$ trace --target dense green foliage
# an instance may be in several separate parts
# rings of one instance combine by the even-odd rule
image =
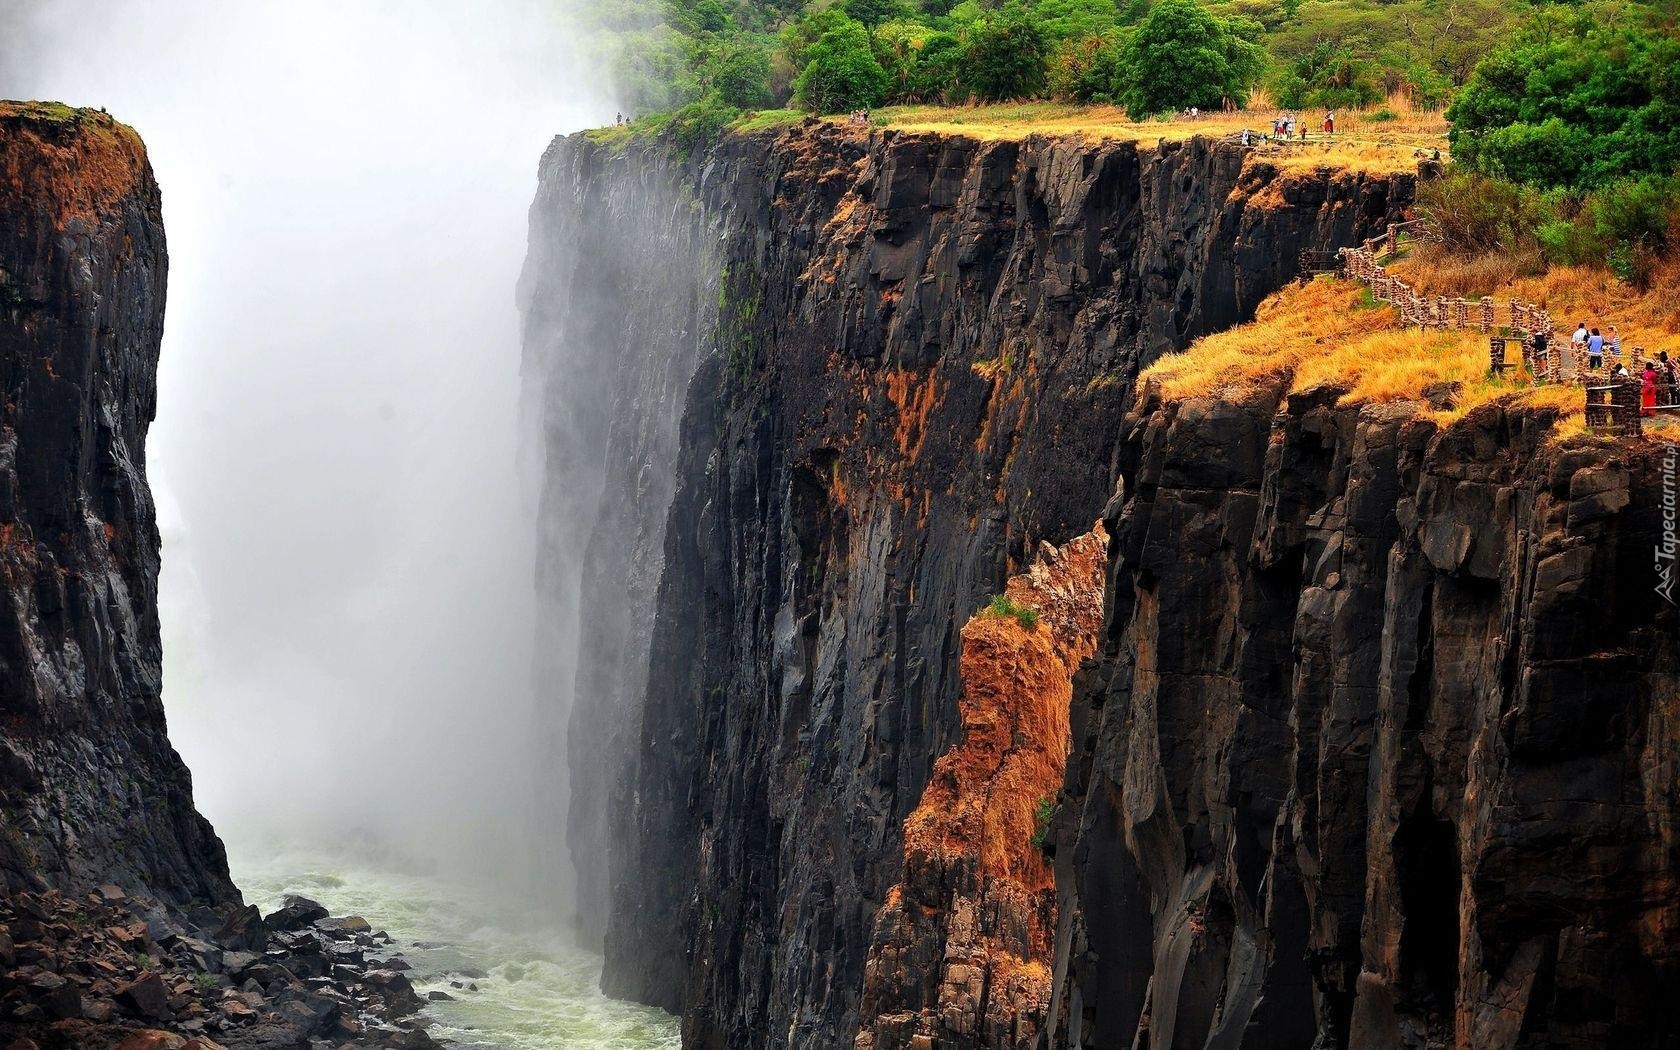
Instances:
[[[1257,86],[1291,109],[1369,104],[1397,92],[1430,107],[1442,103],[1530,6],[1488,0],[589,0],[594,42],[608,57],[614,83],[634,115],[702,104],[694,113],[791,105],[813,111],[840,112],[872,105],[1039,99],[1123,104],[1137,117],[1176,110],[1241,105]]]
[[[1535,9],[1507,41],[1487,54],[1448,110],[1456,165],[1449,177],[1424,187],[1420,203],[1449,248],[1466,253],[1496,252],[1531,268],[1553,263],[1605,265],[1623,279],[1643,287],[1680,237],[1680,39],[1673,6],[1600,2],[1584,9],[1557,6]]]
[[[685,150],[710,139],[747,112],[785,106],[827,114],[891,104],[1041,99],[1122,105],[1135,120],[1196,106],[1204,110],[1243,104],[1260,88],[1274,105],[1294,110],[1372,106],[1398,96],[1418,107],[1450,106],[1455,171],[1426,190],[1426,209],[1451,246],[1462,250],[1507,252],[1534,262],[1601,263],[1640,283],[1680,233],[1680,0],[1576,0],[1567,4],[1523,0],[589,0],[593,42],[609,56],[614,84],[634,114],[660,111],[641,125],[666,129]],[[1385,107],[1367,115],[1368,123],[1396,117]]]
[[[1604,22],[1605,8],[1590,10],[1548,9],[1537,14],[1511,42],[1491,52],[1449,110],[1455,158],[1477,171],[1539,186],[1589,188],[1644,174],[1671,174],[1680,163],[1680,36],[1634,16],[1650,12],[1628,11],[1616,22]]]
[[[795,94],[811,108],[822,113],[879,105],[887,89],[887,75],[871,49],[869,34],[862,22],[846,19],[825,31],[808,46],[794,53],[802,69],[794,83]]]
[[[970,26],[961,65],[965,78],[963,82],[976,98],[985,101],[1034,98],[1044,90],[1047,34],[1030,12],[1014,0],[1001,8],[984,14]]]

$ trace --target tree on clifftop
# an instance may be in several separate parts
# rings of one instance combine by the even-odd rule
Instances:
[[[980,18],[970,30],[964,63],[966,85],[982,100],[995,101],[1033,98],[1044,88],[1048,45],[1042,28],[1019,3],[1012,2]]]
[[[806,64],[794,83],[796,95],[803,105],[816,112],[831,113],[878,105],[887,90],[887,74],[872,53],[868,32],[862,24],[849,18],[842,18],[835,26],[822,33],[805,51]]]
[[[1121,85],[1120,100],[1134,120],[1187,108],[1217,109],[1227,101],[1240,105],[1265,65],[1265,49],[1254,41],[1261,27],[1243,19],[1219,19],[1195,0],[1159,0],[1121,49],[1117,79]]]

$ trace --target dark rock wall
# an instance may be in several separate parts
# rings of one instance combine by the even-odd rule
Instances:
[[[138,137],[101,114],[0,105],[0,580],[0,880],[11,890],[111,882],[142,888],[174,902],[237,900],[220,842],[192,806],[189,774],[167,740],[161,699],[161,651],[156,604],[160,544],[145,472],[145,437],[155,409],[155,375],[163,317],[167,261],[158,193]]]
[[[1286,176],[1203,141],[1157,148],[1061,141],[991,142],[810,125],[729,139],[686,161],[656,146],[607,147],[572,137],[551,152],[537,209],[587,207],[536,231],[571,240],[561,253],[613,263],[616,242],[634,223],[651,222],[661,266],[707,291],[717,306],[683,410],[645,682],[623,660],[639,641],[606,641],[577,649],[576,681],[618,679],[613,688],[577,689],[572,733],[572,844],[590,922],[606,918],[607,990],[683,1011],[686,1044],[705,1047],[849,1045],[855,1033],[872,917],[901,873],[902,824],[958,726],[958,627],[1044,539],[1060,542],[1087,530],[1110,496],[1122,408],[1139,363],[1248,316],[1261,298],[1294,276],[1299,250],[1344,244],[1383,227],[1411,197],[1411,181],[1336,173]],[[584,281],[583,304],[537,266],[533,280],[561,325],[590,324],[579,309],[627,321],[593,327],[587,360],[625,361],[651,350],[642,314],[671,325],[674,297],[648,299],[634,276]],[[641,474],[612,467],[599,494],[574,492],[581,518],[603,507],[590,550],[630,542],[607,510]],[[696,211],[668,207],[670,181],[689,184]],[[589,397],[608,419],[643,408]],[[573,454],[550,426],[550,463]],[[551,420],[573,398],[550,384]],[[548,192],[579,178],[586,189]]]
[[[1076,684],[1068,777],[1055,830],[1061,919],[1050,1047],[1668,1047],[1680,1037],[1670,1005],[1680,990],[1676,817],[1680,675],[1677,611],[1654,592],[1661,488],[1658,445],[1545,444],[1539,419],[1489,405],[1443,430],[1415,406],[1337,408],[1335,390],[1281,396],[1276,390],[1236,403],[1163,404],[1146,395],[1126,419],[1119,463],[1127,497],[1110,508],[1111,553],[1104,652]]]

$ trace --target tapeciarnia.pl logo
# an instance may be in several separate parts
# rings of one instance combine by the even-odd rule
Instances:
[[[1676,554],[1680,543],[1677,539],[1677,502],[1680,498],[1680,488],[1677,484],[1676,475],[1677,458],[1680,454],[1680,446],[1671,443],[1666,446],[1662,466],[1662,496],[1661,507],[1662,527],[1660,540],[1655,549],[1655,567],[1658,580],[1655,591],[1671,604],[1676,604]]]

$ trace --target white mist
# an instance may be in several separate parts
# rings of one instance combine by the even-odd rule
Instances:
[[[164,538],[165,697],[173,740],[193,771],[198,804],[241,858],[289,841],[364,836],[396,853],[495,878],[518,895],[532,836],[562,836],[563,815],[532,812],[532,753],[529,719],[533,629],[532,497],[517,477],[519,333],[514,297],[538,160],[552,135],[610,117],[611,102],[591,91],[560,4],[522,0],[440,2],[0,0],[0,97],[44,98],[105,108],[144,136],[162,189],[171,263],[159,411],[148,448]]]

